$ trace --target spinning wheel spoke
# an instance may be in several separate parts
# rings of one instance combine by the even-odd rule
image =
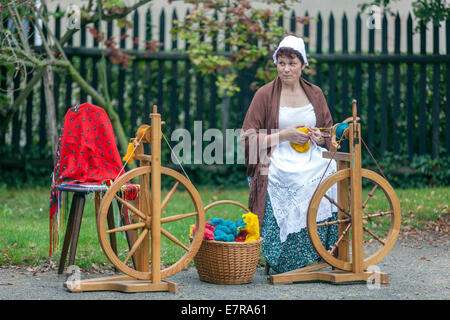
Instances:
[[[143,241],[145,237],[148,233],[148,229],[144,229],[141,233],[139,237],[133,245],[128,255],[124,261],[124,262],[122,263],[127,264],[128,260],[131,258]]]
[[[341,223],[347,223],[351,222],[351,218],[348,218],[344,219],[338,219],[333,221],[327,222],[328,221],[321,223],[317,224],[317,227],[326,226],[328,226]]]
[[[166,223],[175,221],[184,219],[190,217],[195,216],[199,213],[197,212],[191,212],[193,213],[180,214],[178,215],[161,218],[161,223]]]
[[[385,244],[384,240],[383,240],[374,233],[369,229],[365,226],[363,226],[363,230],[370,234],[370,235],[378,241],[383,245],[385,245]]]
[[[366,225],[363,226],[363,230],[369,234],[376,240],[383,245],[385,245],[385,240],[383,240],[383,237],[387,235],[382,230],[370,230],[369,227],[371,222],[374,223],[376,222],[378,224],[373,225],[372,228],[376,228],[380,222],[382,225],[384,221],[385,223],[386,221],[382,219],[380,220],[373,220],[373,218],[393,215],[393,211],[378,211],[378,212],[371,214],[367,214],[362,217],[363,220]]]
[[[367,198],[365,200],[362,205],[363,210],[366,207],[367,203],[374,195],[375,190],[378,188],[378,184],[376,184],[368,194]]]
[[[111,233],[121,232],[124,231],[133,230],[145,227],[146,223],[142,222],[141,223],[137,223],[133,224],[125,225],[124,226],[112,229],[106,231],[106,233],[110,234]]]
[[[325,198],[332,204],[337,207],[340,211],[345,213],[345,214],[349,215],[349,214],[346,209],[341,206],[333,199],[327,195],[325,193],[324,198]]]
[[[161,204],[161,213],[163,210],[166,206],[172,196],[176,190],[179,184],[179,183],[177,180],[176,182],[172,188],[169,192],[164,199]]]
[[[146,213],[144,213],[129,203],[116,195],[114,195],[114,198],[130,210],[134,213],[136,214],[144,220],[148,219],[147,218],[145,214]]]
[[[349,223],[347,227],[344,230],[341,235],[333,246],[328,252],[332,255],[334,254],[334,252],[337,248],[339,244],[345,236],[349,230],[351,226],[351,223]]]
[[[369,219],[380,216],[391,215],[393,214],[393,211],[384,211],[386,212],[381,211],[379,212],[374,214],[370,214],[362,217],[364,219]]]
[[[349,223],[340,236],[336,242],[330,250],[329,249],[330,254],[333,254],[336,249],[341,241],[343,240],[346,235],[348,231],[349,231],[352,224],[350,223]]]
[[[162,228],[161,229],[161,233],[165,236],[170,240],[181,247],[187,251],[189,251],[189,248],[185,245],[179,240],[174,236],[166,230]]]

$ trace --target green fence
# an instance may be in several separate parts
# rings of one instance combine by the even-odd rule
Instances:
[[[363,126],[363,138],[378,157],[386,153],[406,155],[410,160],[415,155],[428,155],[434,159],[448,156],[450,147],[450,21],[446,21],[442,27],[420,24],[420,53],[414,53],[413,42],[414,21],[412,15],[408,16],[406,24],[407,52],[400,52],[401,28],[400,15],[395,16],[395,30],[388,30],[387,17],[383,17],[381,29],[382,51],[375,51],[375,29],[368,30],[369,51],[362,52],[363,34],[364,30],[360,16],[349,22],[345,14],[340,18],[342,27],[336,31],[333,13],[328,19],[326,39],[321,15],[300,28],[292,11],[286,30],[293,34],[300,34],[316,41],[316,51],[309,53],[311,72],[304,77],[322,88],[336,123],[350,115],[351,99],[357,99]],[[107,75],[110,95],[127,133],[133,136],[138,126],[149,121],[148,115],[152,106],[156,104],[167,124],[165,128],[167,136],[176,128],[193,129],[193,122],[201,119],[203,128],[240,128],[246,112],[254,93],[249,85],[255,81],[253,70],[243,70],[238,76],[241,92],[230,99],[219,96],[215,83],[216,75],[202,76],[194,70],[183,48],[177,47],[177,42],[171,42],[168,49],[148,54],[134,45],[133,49],[127,49],[127,53],[136,58],[128,69],[108,62]],[[43,85],[35,88],[19,111],[15,113],[7,131],[0,132],[0,164],[3,170],[31,167],[52,168],[51,153],[46,125],[46,110]],[[64,50],[81,74],[94,88],[98,86],[99,77],[97,69],[101,53],[96,42],[89,48],[86,44],[86,27],[80,30],[80,43],[69,42]],[[73,83],[70,77],[56,75],[54,93],[59,124],[69,107],[87,101],[88,96]],[[150,11],[145,14],[145,30],[139,30],[139,14],[134,15],[133,39],[151,39],[154,32],[159,32],[159,42],[166,43],[165,19],[177,20],[176,11],[168,13],[163,9],[158,22],[152,21]],[[14,78],[4,67],[0,66],[0,84],[3,91],[14,90],[13,99],[17,96],[22,79],[19,73]],[[439,28],[445,28],[446,54],[439,54]],[[426,27],[433,29],[433,52],[426,52]],[[350,50],[348,43],[349,28],[355,28],[355,48]],[[335,34],[341,33],[342,45],[339,53],[335,49]],[[388,52],[388,35],[394,38],[395,46],[394,52]],[[56,36],[60,36],[60,19],[49,22],[54,23]],[[111,37],[113,25],[109,22],[106,32],[107,37]],[[310,26],[314,24],[316,33],[310,35]],[[119,45],[124,48],[124,39]]]

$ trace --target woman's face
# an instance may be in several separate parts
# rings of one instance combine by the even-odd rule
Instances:
[[[297,56],[295,56],[292,58],[285,56],[281,56],[277,58],[277,71],[280,78],[283,84],[291,85],[299,81],[300,77],[305,66],[301,62]]]

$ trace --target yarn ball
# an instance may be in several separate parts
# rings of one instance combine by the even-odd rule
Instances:
[[[250,212],[247,213],[242,215],[244,218],[244,222],[246,222],[246,229],[248,233],[246,237],[245,242],[255,241],[259,239],[260,235],[259,230],[259,224],[258,217],[254,214]]]
[[[125,156],[124,156],[122,160],[126,162],[127,160],[129,164],[133,164],[134,162],[134,160],[133,160],[136,156],[134,152],[134,144],[131,142],[130,142],[127,148],[127,152]]]
[[[237,242],[244,242],[246,239],[248,232],[248,231],[244,229],[240,231],[237,237],[236,237],[234,241]]]
[[[234,235],[225,233],[224,231],[219,229],[214,231],[214,240],[218,241],[229,242],[233,242],[235,238]]]
[[[204,240],[214,240],[214,232],[215,226],[211,225],[208,221],[205,225]],[[191,225],[190,228],[190,235],[192,238],[195,234],[195,225]]]
[[[309,150],[309,142],[306,142],[306,143],[302,145],[303,144],[297,144],[293,142],[290,142],[291,147],[295,149],[296,151],[301,152],[305,152]],[[300,127],[302,128],[297,128],[297,130],[305,133],[309,133],[309,132],[308,128],[304,127]]]
[[[237,229],[238,234],[240,232],[244,229],[245,229],[246,225],[246,224],[243,219],[237,219],[235,222]]]
[[[205,228],[204,239],[207,240],[214,240],[214,233],[215,227],[210,224],[210,222],[208,222],[205,224]]]
[[[342,139],[344,135],[344,131],[348,128],[349,128],[349,124],[344,122],[343,123],[339,123],[336,127],[335,133],[338,140]]]
[[[214,233],[214,240],[221,241],[233,242],[238,233],[237,234],[237,229],[236,224],[229,220],[224,220],[220,218],[212,218],[210,224],[214,226],[215,226]]]

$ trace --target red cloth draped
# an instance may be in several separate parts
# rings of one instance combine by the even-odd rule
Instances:
[[[122,161],[117,148],[113,129],[109,118],[103,109],[89,103],[84,103],[78,106],[70,108],[66,113],[58,144],[58,148],[55,161],[51,194],[50,199],[50,220],[54,216],[57,211],[57,191],[56,187],[61,184],[102,184],[109,180],[115,179],[122,169]]]

